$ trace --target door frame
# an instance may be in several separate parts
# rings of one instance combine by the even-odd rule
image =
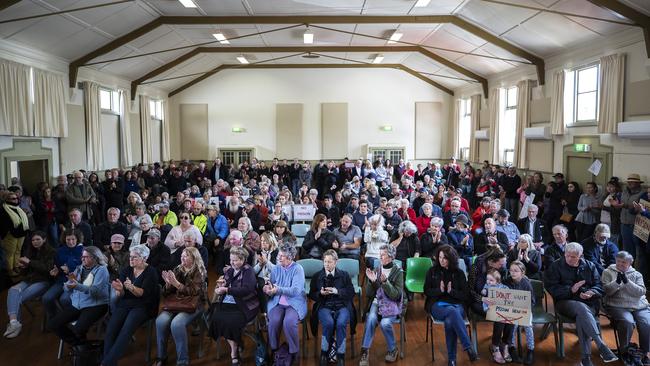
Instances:
[[[609,145],[600,144],[600,136],[574,136],[572,143],[563,146],[563,170],[566,170],[568,166],[569,157],[586,158],[590,158],[592,162],[597,159],[602,161],[604,170],[601,170],[599,175],[604,175],[608,178],[605,179],[606,182],[613,174],[613,146]],[[590,144],[592,149],[588,152],[575,152],[572,147],[576,144]],[[592,180],[596,182],[596,180],[592,173]],[[584,185],[585,182],[578,182]],[[566,175],[568,176],[568,171]]]
[[[0,161],[3,165],[2,169],[0,169],[0,182],[2,182],[8,186],[11,184],[11,162],[17,162],[35,160],[46,160],[48,165],[48,182],[49,184],[53,176],[53,157],[52,148],[44,147],[41,139],[12,139],[12,146],[9,148],[0,150]]]

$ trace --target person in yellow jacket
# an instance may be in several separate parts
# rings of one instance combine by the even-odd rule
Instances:
[[[203,205],[199,202],[195,202],[192,209],[191,218],[194,226],[198,228],[202,235],[206,235],[205,234],[207,227],[207,218],[203,211]]]
[[[165,225],[169,225],[173,227],[178,225],[178,220],[177,216],[174,212],[169,210],[169,204],[163,201],[159,205],[159,212],[154,215],[153,222],[153,227],[160,229]]]

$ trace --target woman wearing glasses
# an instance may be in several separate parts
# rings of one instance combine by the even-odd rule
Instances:
[[[165,245],[169,247],[172,254],[179,248],[184,247],[183,235],[187,232],[193,232],[195,235],[197,245],[202,245],[203,238],[201,233],[199,229],[195,226],[193,224],[191,220],[190,214],[186,212],[182,212],[179,216],[180,224],[172,228],[167,236],[165,240]]]

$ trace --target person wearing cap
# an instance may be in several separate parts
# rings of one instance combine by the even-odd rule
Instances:
[[[202,234],[205,234],[207,227],[207,218],[203,212],[203,204],[199,202],[195,202],[192,208],[190,216],[192,221],[193,225],[197,227]]]
[[[545,212],[544,213],[544,220],[550,225],[556,224],[563,213],[564,207],[562,203],[563,198],[567,195],[567,185],[565,182],[563,173],[556,173],[553,177],[555,182],[550,182],[546,187],[546,191],[544,196],[549,202]]]
[[[112,207],[107,210],[107,221],[100,224],[94,228],[93,239],[93,244],[105,252],[111,244],[111,237],[115,234],[121,234],[126,238],[128,234],[128,228],[123,222],[119,221],[120,215],[120,209]]]
[[[153,267],[157,270],[159,275],[161,275],[162,271],[167,270],[171,268],[171,253],[168,247],[160,243],[161,237],[161,232],[157,229],[153,228],[149,230],[146,236],[146,246],[150,249],[150,254],[147,260],[147,264]],[[164,283],[163,279],[159,276],[160,284]]]
[[[461,208],[461,201],[459,197],[455,197],[450,200],[449,206],[449,210],[444,211],[442,217],[445,223],[445,230],[449,231],[455,223],[458,216],[465,216],[469,220],[469,214]]]
[[[464,260],[466,264],[466,268],[469,268],[472,255],[473,255],[474,243],[471,233],[469,231],[470,226],[468,218],[463,214],[458,214],[455,219],[455,226],[451,227],[447,234],[449,244],[456,250],[460,258]]]
[[[616,263],[616,255],[620,249],[609,239],[611,235],[609,226],[605,224],[598,224],[596,227],[592,236],[584,240],[581,244],[583,247],[583,255],[585,259],[594,263],[598,272],[602,275],[603,271],[611,265]]]
[[[112,234],[110,241],[110,247],[103,252],[107,259],[107,263],[111,281],[117,278],[121,272],[129,265],[129,252],[124,249],[125,237],[120,234]]]
[[[317,210],[317,214],[322,214],[326,216],[329,230],[333,230],[335,226],[337,226],[340,221],[341,215],[338,208],[333,203],[333,198],[331,194],[324,194],[323,205]]]
[[[502,209],[497,212],[496,228],[498,232],[502,232],[506,235],[507,239],[508,246],[508,250],[503,250],[506,252],[511,249],[516,245],[520,235],[520,231],[515,223],[509,220],[510,214],[507,209]]]
[[[648,265],[647,256],[644,248],[642,248],[640,240],[633,234],[635,221],[637,213],[634,203],[639,201],[643,191],[641,187],[642,181],[639,174],[632,173],[628,175],[626,182],[627,186],[622,191],[620,203],[613,206],[621,208],[621,238],[622,242],[620,247],[637,258],[637,266],[644,276],[644,278],[648,278],[648,273],[647,269]]]

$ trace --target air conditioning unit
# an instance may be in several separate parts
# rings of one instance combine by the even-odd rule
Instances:
[[[523,134],[526,139],[543,140],[551,140],[552,136],[550,131],[550,127],[547,126],[543,127],[533,127],[525,128]]]
[[[474,138],[480,140],[488,140],[489,138],[489,129],[484,129],[480,130],[475,130],[474,134]]]
[[[650,138],[650,120],[648,121],[640,121],[624,122],[618,123],[618,136],[622,138],[639,139],[645,139]]]

